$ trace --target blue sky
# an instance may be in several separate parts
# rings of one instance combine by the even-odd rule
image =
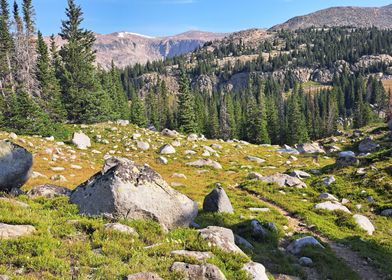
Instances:
[[[85,15],[84,26],[98,33],[109,33],[117,31],[130,31],[152,36],[171,35],[193,29],[218,32],[231,32],[256,27],[269,27],[282,22],[294,16],[301,15],[332,6],[381,6],[392,4],[392,0],[268,0],[76,0],[83,8]],[[64,10],[67,0],[33,0],[36,10],[38,28],[46,35],[58,32],[61,20],[64,16]]]

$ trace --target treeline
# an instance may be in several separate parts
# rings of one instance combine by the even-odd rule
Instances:
[[[162,81],[141,100],[134,89],[129,92],[133,101],[132,121],[141,126],[150,124],[159,129],[167,127],[187,133],[195,132],[204,134],[209,138],[236,139],[243,139],[253,143],[294,144],[322,138],[335,134],[339,125],[343,128],[360,128],[377,119],[380,112],[385,111],[388,97],[382,84],[378,79],[371,77],[367,79],[360,75],[353,75],[345,72],[334,79],[332,88],[314,93],[306,93],[301,85],[297,84],[288,92],[283,91],[284,85],[273,79],[262,80],[254,78],[250,80],[246,89],[239,92],[216,92],[211,95],[205,92],[192,91],[188,77],[183,70],[180,79],[180,94],[177,102],[171,103],[165,83]]]
[[[111,71],[104,71],[94,66],[95,60],[95,52],[92,48],[96,38],[91,31],[82,28],[83,14],[81,7],[75,4],[74,0],[68,0],[68,6],[66,10],[66,19],[62,22],[60,36],[64,43],[60,48],[55,44],[55,36],[51,36],[49,48],[41,33],[36,31],[32,0],[22,0],[21,13],[17,2],[13,3],[11,16],[9,3],[5,0],[0,0],[0,126],[8,130],[26,134],[54,135],[66,132],[60,124],[65,122],[80,123],[89,123],[103,121],[111,119],[128,118],[130,113],[127,98],[121,83],[119,71],[112,65]]]

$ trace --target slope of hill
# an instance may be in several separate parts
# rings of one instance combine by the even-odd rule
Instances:
[[[325,26],[332,27],[342,26],[361,27],[377,27],[383,29],[388,29],[392,28],[392,5],[387,5],[389,6],[370,8],[362,7],[335,7],[322,10],[302,16],[295,17],[282,24],[279,24],[271,28],[271,30],[288,29],[292,30],[313,27],[321,27]]]
[[[79,215],[76,206],[70,203],[67,197],[50,198],[22,196],[16,197],[4,196],[0,198],[0,221],[6,224],[35,226],[35,232],[23,237],[7,239],[0,238],[0,274],[6,274],[15,279],[97,279],[101,278],[122,279],[128,274],[151,271],[157,273],[165,279],[188,279],[170,269],[175,261],[196,264],[210,263],[217,266],[229,280],[242,280],[248,279],[242,270],[243,264],[251,259],[264,265],[269,273],[279,279],[285,279],[282,274],[311,279],[390,279],[392,246],[390,237],[391,218],[379,215],[381,211],[391,206],[390,184],[392,180],[390,170],[391,158],[387,156],[391,151],[391,142],[385,127],[364,129],[361,133],[357,132],[320,141],[325,147],[332,146],[357,151],[358,143],[371,134],[380,146],[375,151],[360,157],[360,167],[334,168],[336,153],[318,157],[308,154],[290,154],[279,152],[280,147],[267,145],[260,146],[237,141],[202,140],[192,141],[181,135],[173,138],[130,125],[124,126],[107,123],[89,126],[73,126],[69,128],[84,131],[92,140],[92,147],[86,150],[79,150],[73,146],[37,136],[16,136],[0,132],[0,139],[10,138],[20,145],[27,147],[34,157],[33,177],[22,189],[26,191],[37,185],[46,184],[60,185],[73,189],[100,170],[104,159],[111,155],[128,158],[140,164],[147,164],[159,173],[172,187],[194,199],[201,209],[204,196],[219,183],[226,191],[234,209],[234,214],[201,212],[196,220],[200,227],[215,226],[229,228],[248,241],[237,238],[237,243],[247,255],[239,255],[228,252],[203,240],[196,229],[181,228],[165,232],[153,221],[113,219],[106,217],[91,218]],[[289,173],[295,170],[307,171],[295,181],[303,187],[262,182],[261,176]],[[326,248],[308,247],[293,255],[287,244],[304,236],[315,236]],[[326,202],[324,192],[330,193],[328,199],[340,200],[352,213],[314,209],[315,204]],[[372,236],[366,233],[355,221],[352,214],[360,214],[368,217],[376,229]],[[186,164],[202,158],[210,159],[219,163],[222,169],[192,167]],[[175,154],[165,156],[168,161],[165,165],[156,160],[161,156],[158,148],[167,143],[175,145]],[[107,229],[105,225],[116,222],[133,227],[137,235]],[[202,260],[178,254],[178,250],[211,252]],[[298,265],[300,257],[312,258],[312,266]],[[150,143],[148,149],[138,142]],[[206,157],[206,150],[212,154]],[[0,223],[0,230],[5,226]]]

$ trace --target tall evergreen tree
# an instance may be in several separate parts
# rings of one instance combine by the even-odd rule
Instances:
[[[131,108],[131,112],[130,116],[131,122],[141,127],[145,127],[147,122],[146,114],[143,101],[136,95],[132,101]]]
[[[1,0],[0,3],[0,90],[3,96],[7,93],[13,91],[13,80],[11,60],[12,56],[13,46],[13,42],[10,30],[10,16],[8,2],[7,0]]]
[[[179,80],[180,87],[179,91],[180,91],[178,106],[178,122],[179,130],[185,133],[191,133],[196,132],[197,126],[194,108],[194,99],[190,89],[189,81],[186,75],[185,71],[181,72],[180,82]]]

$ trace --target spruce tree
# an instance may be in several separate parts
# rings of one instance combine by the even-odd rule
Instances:
[[[8,2],[7,0],[0,0],[0,90],[4,97],[5,94],[13,91],[13,80],[11,60],[12,56],[13,46],[13,42],[10,30],[10,18]]]
[[[83,13],[81,7],[75,4],[75,0],[68,0],[68,6],[66,10],[67,19],[62,22],[60,37],[66,42],[61,48],[60,53],[63,63],[61,79],[63,97],[65,102],[68,114],[68,118],[73,122],[89,122],[106,120],[109,116],[110,104],[110,100],[108,95],[100,86],[95,68],[93,64],[95,60],[95,52],[93,48],[95,37],[91,31],[81,28],[81,24],[83,21]]]
[[[144,104],[142,100],[136,95],[132,101],[131,107],[131,111],[130,118],[132,123],[137,125],[140,127],[145,127],[147,122],[146,114]]]
[[[41,32],[38,32],[37,47],[37,51],[38,55],[37,60],[37,70],[36,74],[39,85],[40,93],[40,103],[42,104],[45,111],[53,121],[58,122],[63,122],[66,118],[66,112],[62,102],[61,97],[60,85],[55,75],[55,70],[52,65],[49,57],[48,48],[44,40]]]
[[[288,100],[287,105],[287,113],[286,120],[287,118],[286,135],[286,143],[290,145],[304,143],[309,140],[306,124],[303,113],[301,110],[301,106],[298,91],[298,87],[296,87],[291,95]]]
[[[189,81],[184,71],[182,71],[179,83],[180,85],[180,92],[178,104],[178,124],[180,132],[189,133],[193,133],[197,131],[197,126],[195,114],[194,109],[194,99],[192,94],[190,90]]]

